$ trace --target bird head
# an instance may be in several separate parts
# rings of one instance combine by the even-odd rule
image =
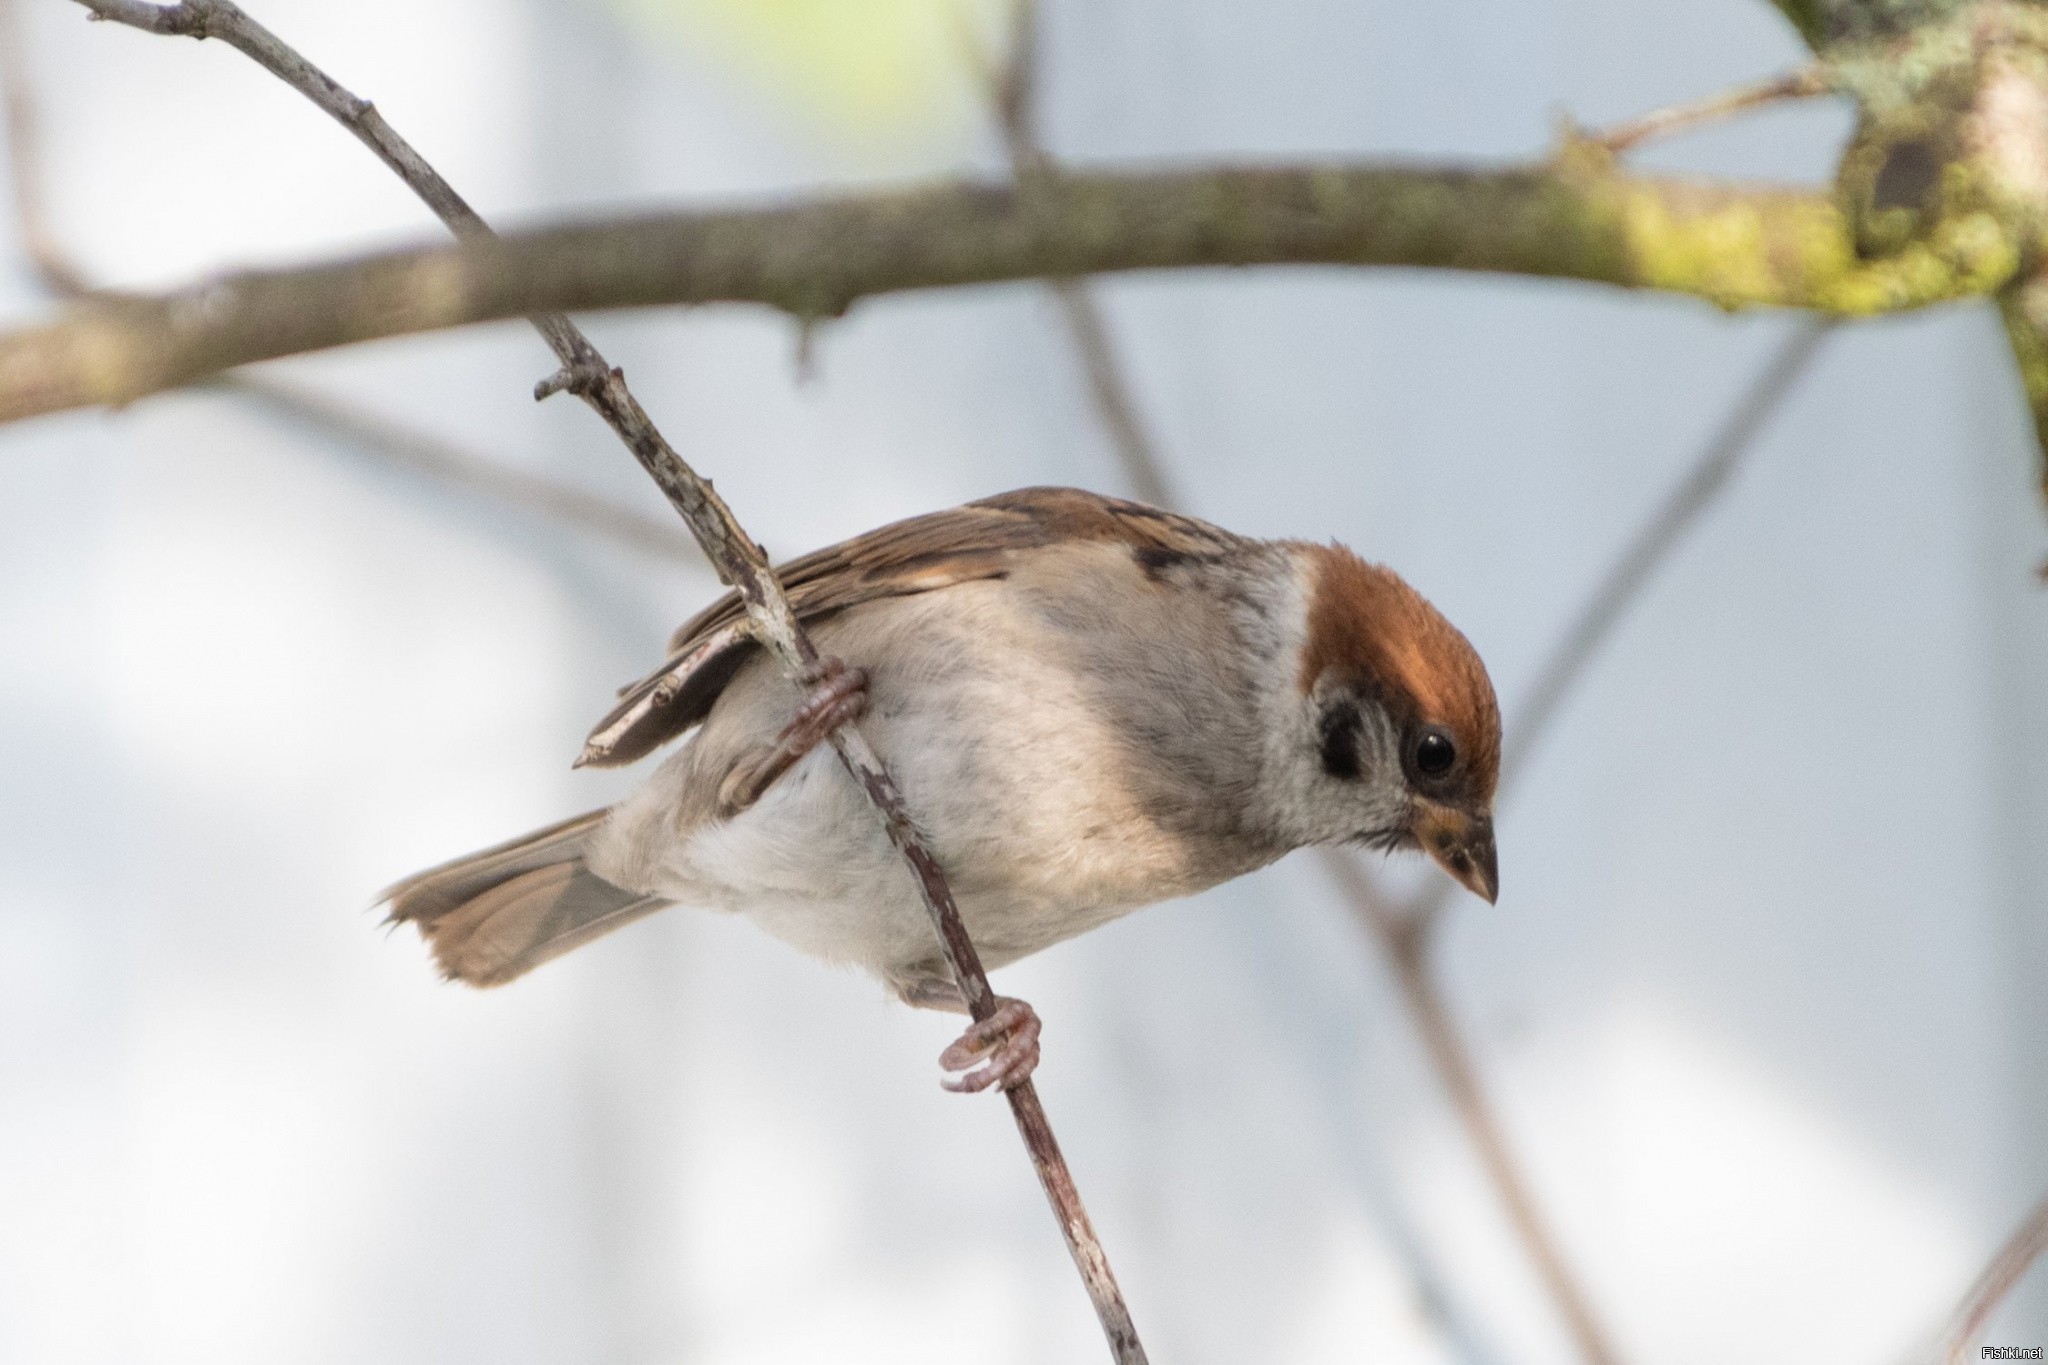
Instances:
[[[1465,636],[1391,570],[1368,563],[1340,545],[1297,547],[1304,588],[1291,751],[1302,843],[1353,842],[1383,849],[1420,848],[1464,887],[1491,903],[1499,891],[1492,813],[1501,749],[1499,708],[1486,669]]]

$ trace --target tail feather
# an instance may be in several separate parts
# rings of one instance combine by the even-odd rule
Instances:
[[[585,842],[609,812],[600,809],[417,874],[388,888],[379,898],[390,905],[390,922],[416,924],[447,976],[480,987],[502,984],[555,957],[667,904],[665,900],[620,888],[590,872],[583,861]]]

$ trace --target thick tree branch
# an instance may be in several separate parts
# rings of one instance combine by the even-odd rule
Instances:
[[[568,319],[544,305],[525,305],[513,311],[528,314],[561,363],[559,382],[544,381],[540,393],[565,389],[579,396],[611,425],[680,514],[724,581],[736,587],[753,632],[791,677],[803,678],[820,656],[793,612],[760,546],[748,536],[715,490],[666,442],[615,370]],[[364,102],[346,91],[227,0],[193,0],[165,8],[126,0],[79,0],[97,15],[163,33],[219,38],[243,51],[313,100],[368,144],[452,229],[486,250],[498,246],[489,228],[440,176]],[[962,995],[977,1022],[993,1014],[997,1003],[938,862],[924,842],[893,779],[854,725],[845,725],[830,737],[839,758],[869,797],[891,841],[910,866]],[[1030,1081],[1009,1088],[1006,1096],[1118,1365],[1143,1365],[1145,1352]],[[207,326],[204,290],[194,315],[188,299],[182,321]],[[108,301],[96,305],[119,312],[146,305]],[[177,327],[178,304],[164,320]],[[9,368],[0,356],[0,376]]]
[[[1576,142],[1542,166],[1492,171],[1383,164],[1073,173],[1033,177],[1020,186],[954,184],[749,210],[675,213],[568,226],[289,270],[243,273],[162,297],[95,297],[43,326],[0,337],[0,422],[80,406],[124,402],[250,361],[519,315],[677,303],[760,301],[808,318],[835,315],[863,297],[897,291],[1137,269],[1254,264],[1416,265],[1570,278],[1699,295],[1727,307],[1788,306],[1851,314],[1891,312],[1997,289],[2014,274],[2019,253],[1990,214],[1967,214],[1886,259],[1859,259],[1830,195],[1780,188],[1743,188],[1622,175],[1605,150]]]

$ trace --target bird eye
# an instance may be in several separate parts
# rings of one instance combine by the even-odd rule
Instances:
[[[1440,729],[1430,729],[1424,733],[1417,743],[1414,760],[1417,770],[1427,776],[1440,776],[1449,771],[1458,758],[1456,748],[1450,737]]]

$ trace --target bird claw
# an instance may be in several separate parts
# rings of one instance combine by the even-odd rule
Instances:
[[[940,1055],[940,1064],[945,1070],[967,1074],[941,1080],[942,1087],[956,1093],[975,1093],[993,1086],[1006,1091],[1028,1080],[1040,1060],[1041,1021],[1027,1001],[998,996],[995,1010],[987,1019],[974,1023]]]
[[[839,657],[821,656],[802,671],[801,678],[812,690],[791,721],[778,736],[778,747],[796,752],[799,757],[824,740],[842,724],[855,720],[864,712],[867,701],[868,674],[864,669],[848,667]]]
[[[719,812],[728,817],[752,807],[779,778],[843,725],[858,719],[867,706],[868,675],[864,669],[849,667],[836,656],[822,656],[806,667],[799,678],[812,688],[792,719],[779,733],[773,745],[736,767],[721,786]]]

